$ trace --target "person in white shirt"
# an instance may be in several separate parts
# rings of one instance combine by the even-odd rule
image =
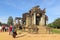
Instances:
[[[0,26],[0,31],[2,31],[2,26]]]

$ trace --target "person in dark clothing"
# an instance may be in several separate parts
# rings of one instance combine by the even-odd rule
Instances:
[[[5,25],[2,25],[2,29],[4,33],[5,30]]]
[[[17,27],[13,26],[12,30],[13,36],[12,34],[13,38],[15,38],[17,34],[16,28]]]
[[[16,32],[13,32],[13,38],[15,38],[17,34]]]
[[[19,26],[19,30],[22,30],[22,26]]]
[[[5,28],[5,32],[7,32],[8,31],[8,27],[6,26]]]

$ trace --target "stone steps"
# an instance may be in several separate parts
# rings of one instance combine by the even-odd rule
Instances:
[[[49,29],[48,31],[46,26],[38,26],[39,28],[39,33],[41,34],[45,34],[49,33]]]

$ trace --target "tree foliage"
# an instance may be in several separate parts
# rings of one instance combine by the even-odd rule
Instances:
[[[2,25],[1,21],[0,23],[0,27]]]
[[[56,28],[60,28],[60,18],[57,18],[55,21],[47,25],[50,27]]]
[[[7,25],[8,23],[9,27],[11,25],[13,25],[13,19],[11,15],[8,19]]]

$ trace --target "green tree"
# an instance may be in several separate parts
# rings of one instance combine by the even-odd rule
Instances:
[[[56,28],[60,27],[60,18],[56,19],[53,23],[53,24]]]
[[[1,21],[0,23],[0,27],[2,25]]]
[[[56,28],[60,28],[60,18],[57,18],[55,21],[47,25],[50,27]]]
[[[8,23],[9,27],[11,25],[13,25],[13,19],[11,15],[8,19],[7,25]]]

